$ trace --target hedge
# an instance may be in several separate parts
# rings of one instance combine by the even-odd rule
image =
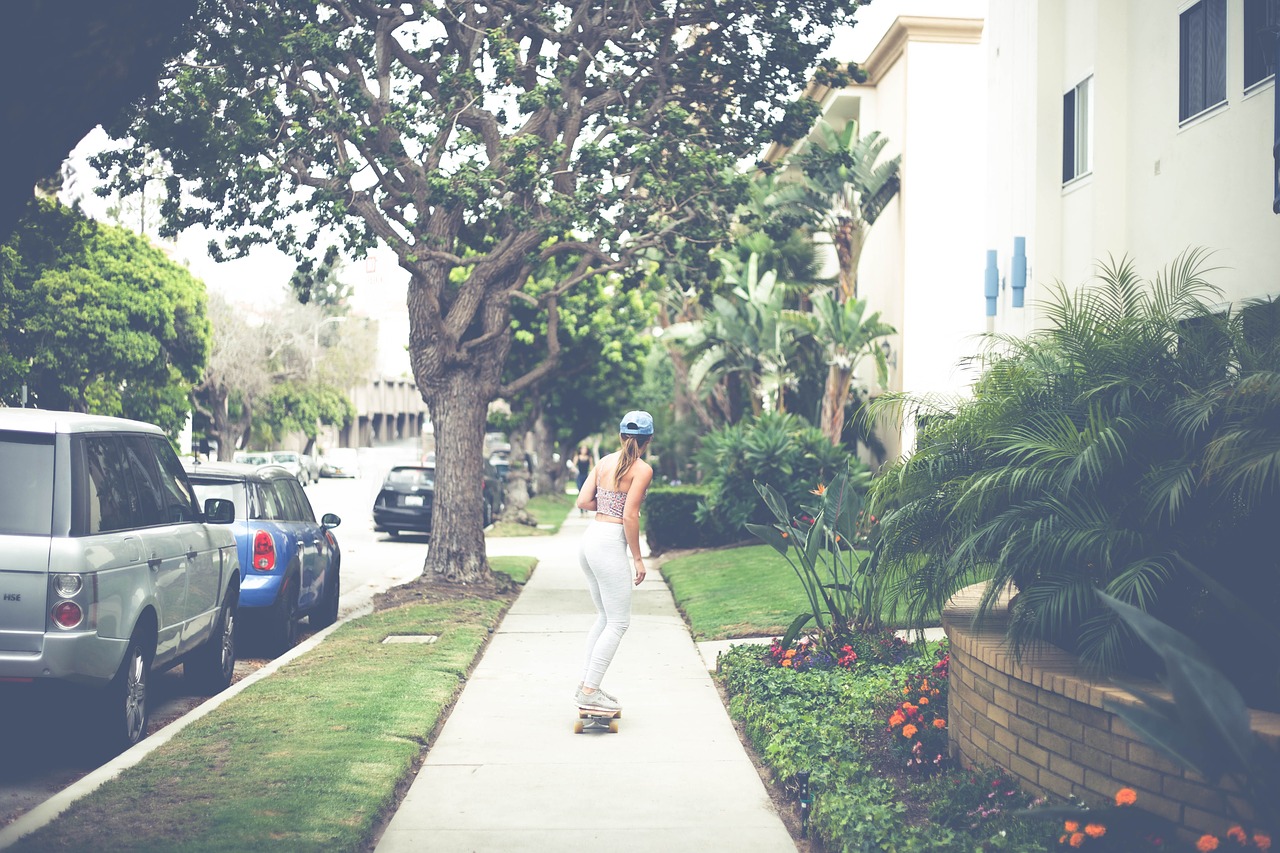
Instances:
[[[704,486],[684,485],[680,486],[653,486],[647,492],[643,515],[645,536],[651,553],[656,554],[672,549],[714,547],[748,538],[746,531],[731,531],[714,522],[700,524],[695,520],[698,508],[709,492]]]

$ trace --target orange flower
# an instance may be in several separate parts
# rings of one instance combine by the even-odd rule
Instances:
[[[1127,788],[1122,788],[1115,794],[1115,801],[1118,806],[1126,806],[1133,805],[1137,799],[1137,794],[1133,789]]]
[[[797,652],[795,649],[789,649],[785,654],[785,658],[789,659],[793,658]]]
[[[1090,823],[1085,826],[1084,830],[1085,834],[1091,838],[1100,838],[1106,834],[1106,827],[1100,824]]]
[[[921,690],[927,691],[929,688],[929,684],[927,679],[924,679],[921,684]]]
[[[902,733],[905,738],[910,738],[914,737],[918,730],[916,726],[912,724],[908,724],[902,728]]]
[[[1226,832],[1227,837],[1239,844],[1244,845],[1247,840],[1247,836],[1242,826],[1237,825],[1232,827]]]
[[[902,691],[903,695],[907,695],[909,693],[909,689],[908,687],[904,687]]]
[[[933,726],[938,729],[942,729],[946,727],[946,721],[940,718],[936,718],[933,722]]]
[[[1085,840],[1085,835],[1081,833],[1077,832],[1071,835],[1069,841],[1070,846],[1077,848],[1081,847]]]
[[[825,493],[826,489],[825,485],[819,484],[817,488],[813,490],[810,490],[810,493],[820,496]]]
[[[894,711],[889,718],[889,723],[891,728],[900,725],[905,722],[906,718],[900,711]]]
[[[1068,833],[1076,833],[1079,829],[1079,823],[1076,821],[1068,820],[1064,822],[1064,830]]]
[[[792,667],[792,660],[788,658],[782,661],[781,666],[784,667]]]
[[[786,531],[782,531],[781,533],[781,537],[785,539],[789,537],[789,533]]]
[[[1218,849],[1220,843],[1218,838],[1213,835],[1205,834],[1200,837],[1196,844],[1196,849],[1202,853],[1209,853],[1214,850]]]
[[[929,700],[927,696],[921,696],[918,704],[923,705],[929,705]]]
[[[1254,843],[1258,850],[1263,851],[1269,851],[1271,847],[1271,837],[1263,833],[1255,833],[1253,836]]]

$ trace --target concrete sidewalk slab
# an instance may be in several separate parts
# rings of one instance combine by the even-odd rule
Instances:
[[[572,732],[577,713],[571,697],[582,668],[586,632],[595,616],[577,560],[578,539],[587,522],[573,513],[556,536],[522,539],[523,551],[508,539],[490,552],[534,554],[542,560],[484,653],[400,807],[377,844],[377,853],[420,851],[561,851],[579,846],[629,851],[795,851],[795,845],[776,812],[724,709],[716,689],[660,575],[653,571],[634,595],[632,623],[606,678],[606,687],[625,703],[619,734]]]

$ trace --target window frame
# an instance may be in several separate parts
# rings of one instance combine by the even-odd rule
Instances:
[[[1242,88],[1244,92],[1249,92],[1275,78],[1275,71],[1266,72],[1265,48],[1260,33],[1266,22],[1267,5],[1275,0],[1243,0],[1242,11]],[[1252,80],[1248,79],[1252,70],[1261,71],[1261,75]]]
[[[1184,125],[1228,102],[1227,91],[1227,29],[1226,0],[1200,0],[1179,11],[1178,102],[1178,125]],[[1203,103],[1193,98],[1193,85],[1199,83]],[[1203,15],[1198,35],[1194,30],[1196,15]],[[1213,41],[1215,28],[1219,37],[1215,54]],[[1195,56],[1199,57],[1198,68],[1191,67]],[[1216,79],[1209,80],[1212,73]]]
[[[1094,76],[1091,72],[1063,94],[1063,161],[1062,186],[1066,186],[1093,173]]]

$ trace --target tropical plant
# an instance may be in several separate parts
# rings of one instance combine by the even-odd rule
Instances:
[[[884,350],[876,343],[882,338],[897,333],[892,326],[881,321],[879,311],[867,315],[867,302],[857,299],[839,300],[831,292],[819,291],[810,296],[810,309],[809,313],[787,312],[785,317],[792,324],[809,332],[822,348],[828,368],[819,425],[832,443],[839,443],[844,427],[844,414],[850,395],[852,378],[859,364],[869,356],[875,364],[878,383],[882,388],[886,386],[888,369]]]
[[[838,303],[857,300],[857,270],[868,232],[900,187],[900,156],[876,163],[888,141],[877,132],[860,138],[857,121],[849,121],[839,132],[824,122],[818,122],[818,141],[793,160],[801,169],[801,180],[781,186],[771,201],[779,209],[796,208],[808,212],[817,226],[829,234],[837,256],[839,272]],[[845,356],[829,354],[829,366],[819,423],[832,443],[840,443],[853,368],[845,365]],[[843,330],[833,326],[829,330],[839,350]],[[882,385],[886,374],[882,354],[876,353]],[[826,320],[833,323],[839,319],[828,310]],[[882,334],[892,334],[893,330],[886,326]],[[859,344],[848,351],[858,352]]]
[[[682,343],[691,362],[688,379],[691,389],[705,395],[721,381],[728,380],[749,399],[752,412],[758,415],[764,409],[785,411],[784,392],[791,377],[788,364],[795,347],[796,325],[786,318],[794,316],[794,312],[783,312],[788,303],[787,287],[774,270],[761,271],[759,255],[752,253],[742,271],[737,270],[731,259],[725,258],[725,279],[733,286],[730,294],[714,294],[712,307],[697,320],[673,325],[666,330],[666,336]]]
[[[810,620],[815,624],[821,644],[829,653],[849,648],[855,632],[879,629],[881,617],[874,581],[866,570],[869,557],[852,549],[859,536],[863,510],[862,492],[870,473],[862,472],[852,478],[842,471],[826,486],[820,485],[810,492],[820,500],[800,515],[795,515],[781,494],[767,484],[756,481],[755,486],[775,519],[773,524],[746,524],[748,529],[785,558],[804,587],[811,612],[798,615],[780,641],[782,649],[787,649]]]
[[[745,533],[746,522],[769,523],[774,519],[770,510],[760,501],[753,483],[758,480],[772,484],[789,505],[799,507],[814,487],[827,482],[837,474],[848,470],[861,484],[866,467],[841,448],[831,445],[819,431],[793,413],[769,413],[712,431],[704,436],[695,459],[709,493],[698,515],[700,522],[712,519],[728,531]]]
[[[1234,673],[1258,668],[1260,653],[1231,640],[1230,613],[1187,565],[1205,566],[1219,585],[1275,607],[1280,598],[1275,526],[1280,469],[1274,465],[1275,427],[1264,426],[1280,397],[1255,391],[1278,388],[1275,357],[1274,323],[1259,323],[1253,313],[1274,317],[1270,304],[1220,312],[1201,251],[1188,251],[1152,281],[1143,281],[1129,260],[1101,263],[1096,285],[1072,294],[1059,286],[1043,309],[1049,326],[1023,339],[993,336],[978,360],[984,369],[971,398],[944,407],[937,399],[886,395],[872,409],[877,413],[891,406],[919,423],[916,452],[873,484],[873,499],[883,524],[883,563],[905,573],[891,592],[915,614],[941,605],[966,584],[989,579],[980,615],[1010,586],[1016,589],[1007,635],[1016,654],[1043,640],[1078,652],[1086,663],[1106,671],[1141,656],[1132,635],[1094,593],[1098,588],[1208,640],[1217,659]]]

